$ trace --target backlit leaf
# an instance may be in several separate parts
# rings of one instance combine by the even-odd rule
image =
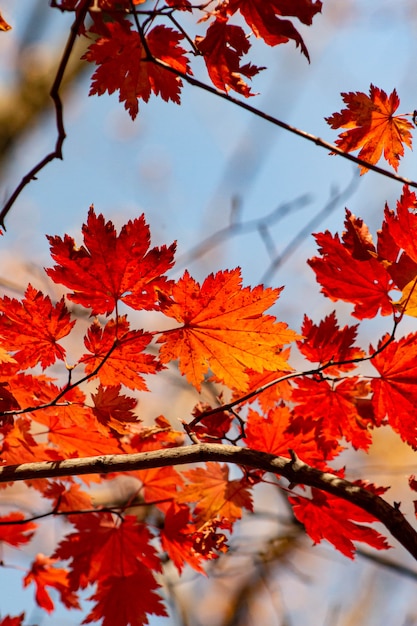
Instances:
[[[297,338],[296,333],[288,328],[285,323],[275,321],[273,316],[264,314],[265,310],[272,306],[280,293],[279,289],[264,288],[260,286],[253,288],[242,288],[240,270],[236,269],[209,275],[201,286],[186,272],[173,288],[171,298],[161,298],[161,311],[181,324],[180,328],[164,332],[158,340],[162,345],[160,349],[160,358],[163,363],[178,359],[181,373],[199,390],[204,376],[210,369],[218,379],[229,387],[246,390],[248,383],[246,368],[250,367],[256,371],[289,369],[289,365],[281,352],[283,346]]]
[[[341,93],[347,108],[325,119],[332,129],[347,128],[336,141],[336,145],[341,149],[347,152],[360,150],[358,157],[373,164],[377,163],[383,153],[386,160],[397,170],[400,158],[404,155],[404,144],[411,148],[412,144],[412,136],[410,131],[414,128],[412,123],[406,119],[405,115],[393,116],[400,102],[395,88],[389,97],[383,90],[371,85],[369,96],[361,92]],[[361,175],[367,171],[367,167],[361,167]]]

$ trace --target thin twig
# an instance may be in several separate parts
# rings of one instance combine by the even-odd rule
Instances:
[[[68,64],[81,24],[83,23],[89,7],[91,0],[85,0],[71,27],[70,34],[66,45],[50,92],[50,96],[53,101],[55,107],[57,134],[55,149],[48,154],[31,169],[23,178],[5,204],[0,214],[0,225],[5,231],[5,219],[10,210],[18,197],[23,190],[32,180],[36,180],[36,176],[47,164],[56,159],[63,159],[62,148],[66,136],[63,118],[63,106],[60,94],[60,90],[66,68]]]

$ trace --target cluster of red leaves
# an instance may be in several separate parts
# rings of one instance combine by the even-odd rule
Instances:
[[[253,95],[246,79],[250,80],[264,68],[241,61],[251,48],[250,35],[260,38],[270,47],[293,41],[309,60],[309,54],[303,39],[293,22],[294,18],[306,26],[311,26],[314,16],[322,10],[321,0],[298,0],[294,4],[284,0],[223,0],[219,2],[211,2],[198,6],[186,0],[166,0],[147,10],[141,7],[134,20],[126,16],[131,10],[131,3],[126,0],[99,0],[90,14],[93,24],[85,34],[94,36],[95,41],[90,45],[84,59],[98,66],[93,76],[90,95],[119,92],[119,98],[133,119],[138,115],[138,99],[148,101],[152,93],[164,99],[179,103],[183,77],[192,75],[190,64],[194,58],[203,57],[209,77],[217,89],[227,92],[231,89],[246,97]],[[182,11],[193,14],[197,23],[206,25],[205,34],[188,35],[180,24]],[[82,0],[62,0],[57,6],[63,10],[81,11],[85,4]],[[249,31],[232,22],[239,15],[243,18]],[[142,1],[137,0],[132,4],[141,5]],[[171,27],[166,24],[171,20]]]
[[[218,272],[199,283],[186,271],[176,282],[166,275],[174,263],[175,245],[151,247],[149,227],[142,216],[127,223],[119,232],[91,207],[80,246],[72,237],[48,237],[55,266],[46,270],[50,279],[66,288],[66,297],[56,303],[29,284],[23,299],[0,298],[0,353],[1,461],[8,464],[107,454],[134,453],[182,445],[184,439],[161,415],[152,426],[143,425],[136,414],[137,398],[124,391],[146,392],[146,377],[158,375],[171,361],[178,361],[179,370],[198,392],[208,377],[228,388],[240,405],[240,415],[199,403],[193,412],[193,435],[208,443],[230,441],[231,433],[240,433],[241,445],[290,459],[290,450],[311,466],[325,471],[347,444],[367,451],[372,439],[372,429],[388,423],[410,446],[417,448],[415,409],[417,402],[417,332],[396,340],[389,336],[382,337],[376,349],[365,350],[356,345],[358,325],[340,327],[333,312],[317,324],[306,316],[298,334],[266,312],[280,296],[281,289],[243,287],[239,269]],[[116,515],[94,508],[87,486],[94,478],[28,481],[28,487],[37,489],[53,511],[66,514],[73,527],[50,556],[37,555],[23,580],[24,586],[35,584],[37,603],[48,612],[55,608],[47,588],[54,587],[66,608],[79,608],[78,592],[94,584],[93,608],[84,623],[102,620],[103,625],[147,624],[147,614],[166,615],[157,576],[163,569],[164,558],[169,558],[181,574],[186,565],[202,573],[205,562],[224,553],[235,522],[253,508],[252,491],[264,477],[264,471],[243,471],[231,479],[228,465],[211,463],[181,472],[172,467],[134,471],[140,490]],[[327,232],[316,235],[321,255],[309,261],[326,296],[352,303],[357,319],[391,314],[398,321],[403,314],[416,315],[417,251],[417,197],[406,186],[394,212],[387,207],[376,246],[365,224],[348,211],[342,237]],[[347,556],[353,557],[355,542],[363,542],[377,549],[387,549],[388,543],[369,524],[376,520],[349,503],[313,489],[310,497],[294,493],[289,497],[295,514],[315,543],[326,539]],[[32,541],[38,527],[15,511],[0,519],[0,541],[19,548]],[[76,335],[78,325],[64,299],[96,317],[83,335],[85,350],[75,363],[68,364],[63,339]],[[131,328],[128,317],[117,312],[121,305],[137,311],[157,311],[173,322],[172,328],[152,332]],[[294,344],[308,363],[309,375],[292,373],[288,344]],[[134,504],[156,510],[159,523],[151,525],[129,513]],[[59,361],[68,371],[67,380],[59,387],[46,372]],[[359,373],[358,364],[368,358],[376,371],[370,380]],[[258,410],[248,406],[258,389]],[[367,486],[375,494],[383,493],[379,487]],[[80,387],[87,379],[97,386]],[[7,618],[20,625],[23,617]],[[392,300],[395,290],[400,294],[397,302]]]

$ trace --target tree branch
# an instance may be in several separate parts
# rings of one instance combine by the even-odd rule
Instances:
[[[299,484],[314,487],[343,499],[359,507],[379,520],[397,541],[417,560],[417,532],[406,519],[397,506],[393,506],[368,490],[330,473],[321,471],[306,464],[293,453],[290,459],[251,449],[219,444],[198,444],[184,447],[164,449],[136,454],[106,455],[76,459],[30,463],[0,468],[0,483],[56,477],[141,470],[210,461],[226,462],[277,474],[285,478],[293,485]]]
[[[66,135],[64,126],[62,101],[60,95],[60,90],[64,76],[80,27],[83,23],[89,7],[91,0],[85,0],[71,27],[70,33],[50,92],[50,96],[54,103],[56,117],[57,137],[54,150],[48,154],[40,161],[23,177],[21,181],[7,201],[0,213],[0,226],[6,230],[4,220],[18,197],[23,190],[32,180],[36,180],[36,175],[50,162],[56,159],[62,159],[62,148]]]

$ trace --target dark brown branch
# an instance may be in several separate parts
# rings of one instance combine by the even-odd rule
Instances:
[[[361,487],[327,472],[323,472],[308,465],[294,455],[292,459],[285,458],[246,448],[217,444],[200,444],[135,454],[107,455],[77,459],[22,464],[15,466],[7,466],[0,468],[0,483],[45,478],[141,470],[210,461],[233,463],[249,468],[254,468],[277,474],[285,478],[293,485],[301,484],[314,487],[343,499],[359,507],[379,520],[397,541],[417,560],[417,533],[397,507],[392,506],[382,498]]]
[[[49,95],[53,101],[55,108],[57,135],[55,149],[48,154],[31,169],[23,178],[5,204],[0,214],[0,226],[5,229],[5,218],[20,194],[23,190],[32,180],[36,180],[36,176],[47,164],[56,159],[62,159],[62,147],[66,136],[63,119],[63,107],[60,95],[60,90],[64,75],[66,69],[79,32],[80,27],[83,23],[89,7],[91,0],[85,0],[71,27],[70,33]]]
[[[270,123],[311,142],[327,150],[334,155],[340,156],[350,161],[384,176],[417,189],[417,181],[410,180],[386,169],[370,163],[340,149],[336,146],[312,134],[302,130],[278,119],[232,96],[228,93],[219,90],[185,73],[179,71],[173,68],[156,58],[146,59],[147,62],[151,62],[169,71],[188,83],[232,103],[237,106]]]

